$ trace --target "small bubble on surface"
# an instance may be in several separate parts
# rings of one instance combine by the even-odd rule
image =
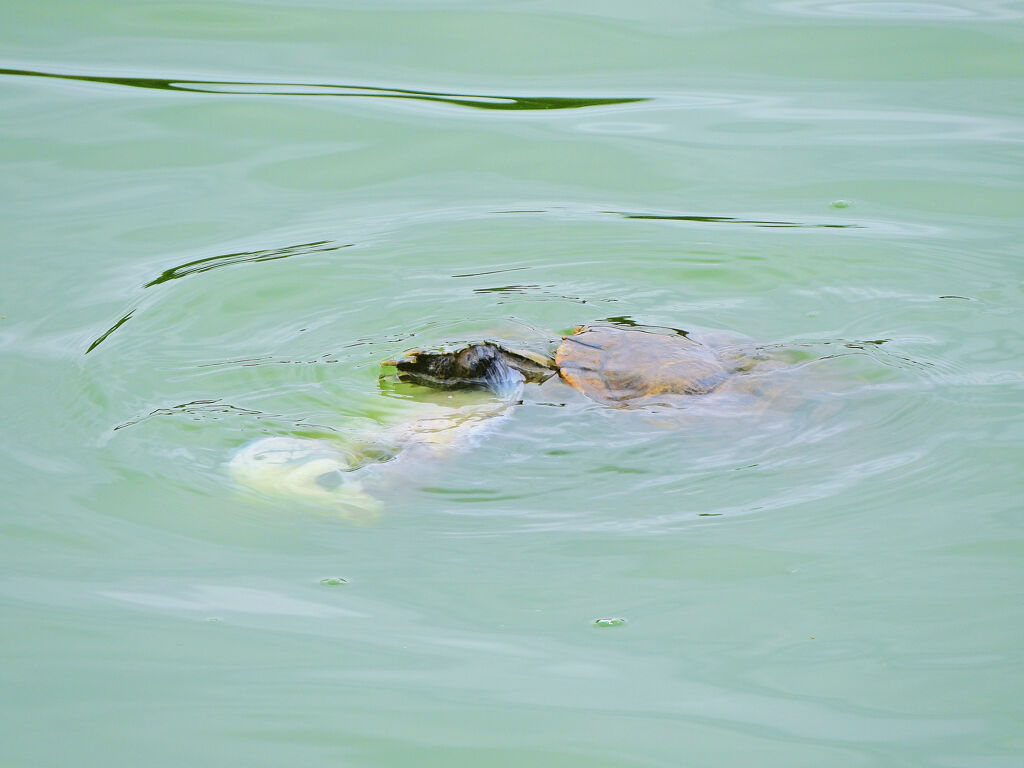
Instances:
[[[851,202],[843,199],[839,199],[831,202],[830,207],[837,209],[847,208],[851,206]]]
[[[341,577],[328,577],[320,580],[320,585],[331,586],[336,586],[348,584],[348,580]]]
[[[218,616],[211,616],[213,617],[208,617],[204,620],[209,623],[219,623],[223,621],[223,618]]]
[[[626,619],[621,617],[604,617],[593,620],[594,625],[600,627],[611,627],[624,625],[626,623]]]

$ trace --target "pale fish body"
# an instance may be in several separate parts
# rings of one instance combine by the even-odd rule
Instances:
[[[491,398],[487,401],[458,406],[421,402],[409,403],[399,421],[390,425],[376,425],[348,438],[333,439],[284,436],[263,437],[248,443],[237,450],[228,463],[229,474],[239,486],[272,499],[315,505],[356,521],[369,521],[380,515],[381,502],[376,494],[395,486],[413,469],[417,469],[471,444],[483,429],[508,410],[508,402]]]

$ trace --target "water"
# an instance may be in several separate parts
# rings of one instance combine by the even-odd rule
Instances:
[[[1018,766],[1022,755],[1024,374],[1022,232],[1022,14],[1016,2],[448,3],[221,2],[200,3],[23,3],[8,7],[0,33],[0,376],[2,380],[2,763],[11,765],[692,766]],[[541,389],[448,455],[409,461],[386,480],[375,520],[350,520],[329,505],[260,497],[234,485],[226,467],[235,451],[261,437],[340,438],[403,420],[417,403],[379,391],[378,363],[411,347],[494,336],[541,348],[576,324],[611,319],[747,336],[791,354],[793,402],[764,410],[692,408],[681,418],[623,412]]]

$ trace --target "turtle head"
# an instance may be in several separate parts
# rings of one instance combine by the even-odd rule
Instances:
[[[509,351],[496,344],[483,342],[448,352],[428,352],[415,350],[396,360],[384,361],[382,365],[396,367],[398,381],[439,389],[487,389],[502,397],[513,397],[523,382],[541,382],[554,374],[547,361],[534,359],[525,355]]]

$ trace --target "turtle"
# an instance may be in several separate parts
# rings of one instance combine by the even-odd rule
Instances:
[[[604,405],[620,408],[635,408],[662,404],[679,405],[682,397],[710,395],[723,389],[740,374],[769,361],[758,356],[699,341],[682,331],[667,331],[639,326],[583,325],[564,337],[552,356],[510,349],[491,341],[475,343],[450,351],[410,351],[401,358],[381,363],[395,368],[397,381],[442,389],[488,389],[502,397],[511,397],[523,383],[543,383],[556,375],[584,395]]]
[[[263,495],[334,507],[352,519],[369,520],[379,509],[378,491],[404,486],[407,473],[472,443],[511,411],[526,384],[542,384],[556,377],[587,397],[603,405],[623,409],[677,407],[698,398],[745,394],[714,401],[716,412],[735,406],[745,415],[751,412],[750,395],[764,406],[778,396],[778,388],[762,387],[750,373],[779,366],[780,362],[735,337],[706,333],[698,339],[683,331],[630,324],[576,326],[550,354],[511,349],[492,341],[476,342],[448,350],[411,350],[400,358],[381,363],[396,370],[379,378],[384,391],[395,381],[440,390],[485,390],[477,397],[444,395],[440,403],[426,389],[404,400],[402,418],[367,429],[347,431],[336,439],[278,436],[261,438],[239,449],[228,466],[237,483]]]

